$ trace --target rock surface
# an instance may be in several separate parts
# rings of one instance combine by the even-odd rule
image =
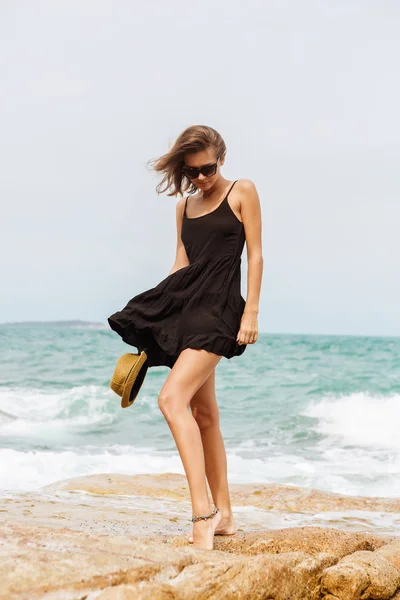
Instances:
[[[185,476],[176,474],[158,475],[97,475],[73,479],[46,487],[39,493],[24,493],[0,499],[0,600],[7,600],[162,600],[220,599],[269,600],[400,600],[400,536],[390,524],[399,519],[400,500],[343,496],[319,491],[279,485],[230,485],[231,495],[238,533],[233,537],[215,536],[214,551],[199,550],[186,541],[191,511],[189,493]]]

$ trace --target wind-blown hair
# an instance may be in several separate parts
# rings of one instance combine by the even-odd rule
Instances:
[[[184,154],[201,151],[211,147],[215,149],[217,159],[221,158],[226,152],[226,146],[224,140],[216,130],[211,127],[203,125],[195,125],[187,128],[180,134],[173,145],[167,153],[156,159],[148,161],[148,165],[154,170],[163,174],[163,178],[157,186],[156,190],[158,194],[162,193],[169,189],[168,196],[175,196],[179,194],[183,196],[185,192],[194,193],[197,189],[196,185],[182,173],[182,169],[184,162]]]

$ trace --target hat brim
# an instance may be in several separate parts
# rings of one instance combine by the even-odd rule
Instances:
[[[149,365],[146,363],[147,357],[146,353],[143,350],[140,354],[138,359],[132,367],[126,379],[121,400],[121,407],[124,408],[131,406],[136,398],[139,391],[142,385]]]

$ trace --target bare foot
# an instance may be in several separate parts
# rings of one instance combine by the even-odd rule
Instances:
[[[193,546],[202,549],[213,550],[213,542],[215,531],[219,524],[221,520],[221,514],[219,510],[214,516],[206,520],[200,520],[193,523]]]
[[[237,530],[232,514],[228,517],[221,517],[221,518],[215,530],[214,535],[225,535],[229,536],[234,535],[237,531]],[[192,534],[187,536],[187,540],[191,543],[193,543],[193,531]]]

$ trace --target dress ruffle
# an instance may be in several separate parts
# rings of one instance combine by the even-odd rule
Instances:
[[[157,286],[139,294],[130,300],[125,307],[108,318],[109,326],[119,334],[124,342],[137,348],[139,352],[143,349],[147,350],[149,367],[165,365],[172,368],[182,350],[188,348],[203,349],[228,358],[242,354],[247,346],[236,343],[236,339],[245,302],[241,296],[228,290],[208,291],[211,273],[219,269],[217,264],[194,264],[176,271],[160,282]],[[196,294],[188,295],[192,278],[196,285]],[[223,264],[225,259],[216,262]],[[200,286],[202,279],[205,286]]]

